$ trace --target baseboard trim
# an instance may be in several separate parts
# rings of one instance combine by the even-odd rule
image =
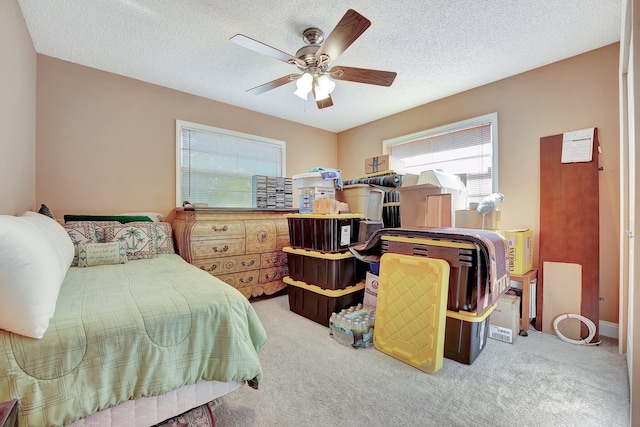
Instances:
[[[609,322],[600,320],[599,323],[599,335],[604,336],[609,338],[618,339],[619,327],[618,323]]]

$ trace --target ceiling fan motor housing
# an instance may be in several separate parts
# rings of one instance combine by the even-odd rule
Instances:
[[[324,40],[324,33],[320,29],[313,27],[303,30],[303,40],[306,44],[311,45],[321,45]]]

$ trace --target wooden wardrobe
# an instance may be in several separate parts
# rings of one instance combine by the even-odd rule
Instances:
[[[580,264],[582,268],[580,313],[576,313],[588,318],[598,326],[599,320],[599,173],[597,127],[593,133],[593,143],[591,161],[571,163],[562,163],[563,134],[544,137],[540,139],[540,217],[539,240],[539,267],[537,299],[536,329],[542,330],[542,320],[544,279],[544,262],[556,262]],[[582,324],[581,338],[586,338],[588,331],[587,326]],[[594,341],[598,340],[598,329]]]

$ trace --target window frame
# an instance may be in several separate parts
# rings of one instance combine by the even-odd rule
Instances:
[[[492,160],[491,164],[492,170],[492,193],[499,193],[499,181],[498,177],[499,173],[498,164],[498,116],[497,112],[491,113],[440,126],[406,135],[385,140],[382,141],[382,146],[383,154],[389,154],[389,147],[402,144],[443,134],[489,123],[491,124],[491,132]]]
[[[281,150],[281,176],[286,177],[286,142],[284,141],[246,133],[216,127],[182,120],[176,120],[176,167],[175,171],[176,175],[176,185],[175,189],[176,203],[176,207],[182,207],[184,199],[181,194],[182,184],[182,166],[181,162],[182,156],[182,133],[183,129],[191,129],[206,132],[210,132],[235,137],[254,140],[260,142],[269,144],[279,146]],[[238,206],[237,209],[252,209],[252,207],[242,207]]]

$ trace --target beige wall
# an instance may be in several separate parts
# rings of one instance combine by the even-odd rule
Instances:
[[[600,49],[434,102],[338,134],[338,165],[347,179],[363,174],[364,158],[381,154],[383,140],[494,112],[498,112],[499,168],[499,191],[505,194],[505,200],[501,205],[503,229],[532,228],[537,242],[539,219],[539,138],[588,127],[597,127],[602,148],[600,163],[604,169],[600,174],[600,289],[604,301],[600,304],[600,319],[618,324],[618,307],[619,159],[618,66],[619,46],[617,43]],[[534,266],[537,266],[537,252],[534,245]]]
[[[110,213],[135,210],[154,210],[168,215],[175,204],[175,120],[180,119],[287,141],[287,175],[291,176],[317,166],[340,167],[345,178],[362,175],[364,158],[380,154],[382,140],[497,111],[499,124],[499,159],[500,191],[506,195],[501,207],[503,228],[531,227],[537,235],[539,186],[539,137],[587,127],[598,127],[602,147],[600,195],[601,247],[601,321],[618,322],[618,159],[618,132],[617,79],[618,43],[610,46],[466,92],[343,132],[338,135],[176,91],[40,55],[37,61],[37,164],[36,203],[47,203],[58,217],[66,213]],[[537,266],[537,250],[533,259]]]
[[[175,119],[184,120],[285,141],[287,145],[287,176],[301,173],[318,166],[335,167],[337,160],[337,135],[251,111],[45,56],[38,54],[37,135],[37,172],[36,198],[38,203],[46,203],[58,218],[68,213],[106,214],[127,211],[155,211],[168,215],[175,206]]]
[[[36,83],[36,54],[17,0],[0,0],[0,56],[2,63],[0,67],[0,128],[2,132],[0,139],[0,214],[20,214],[27,210],[33,209],[35,204],[35,192],[36,172],[35,168],[36,148],[35,123]]]

